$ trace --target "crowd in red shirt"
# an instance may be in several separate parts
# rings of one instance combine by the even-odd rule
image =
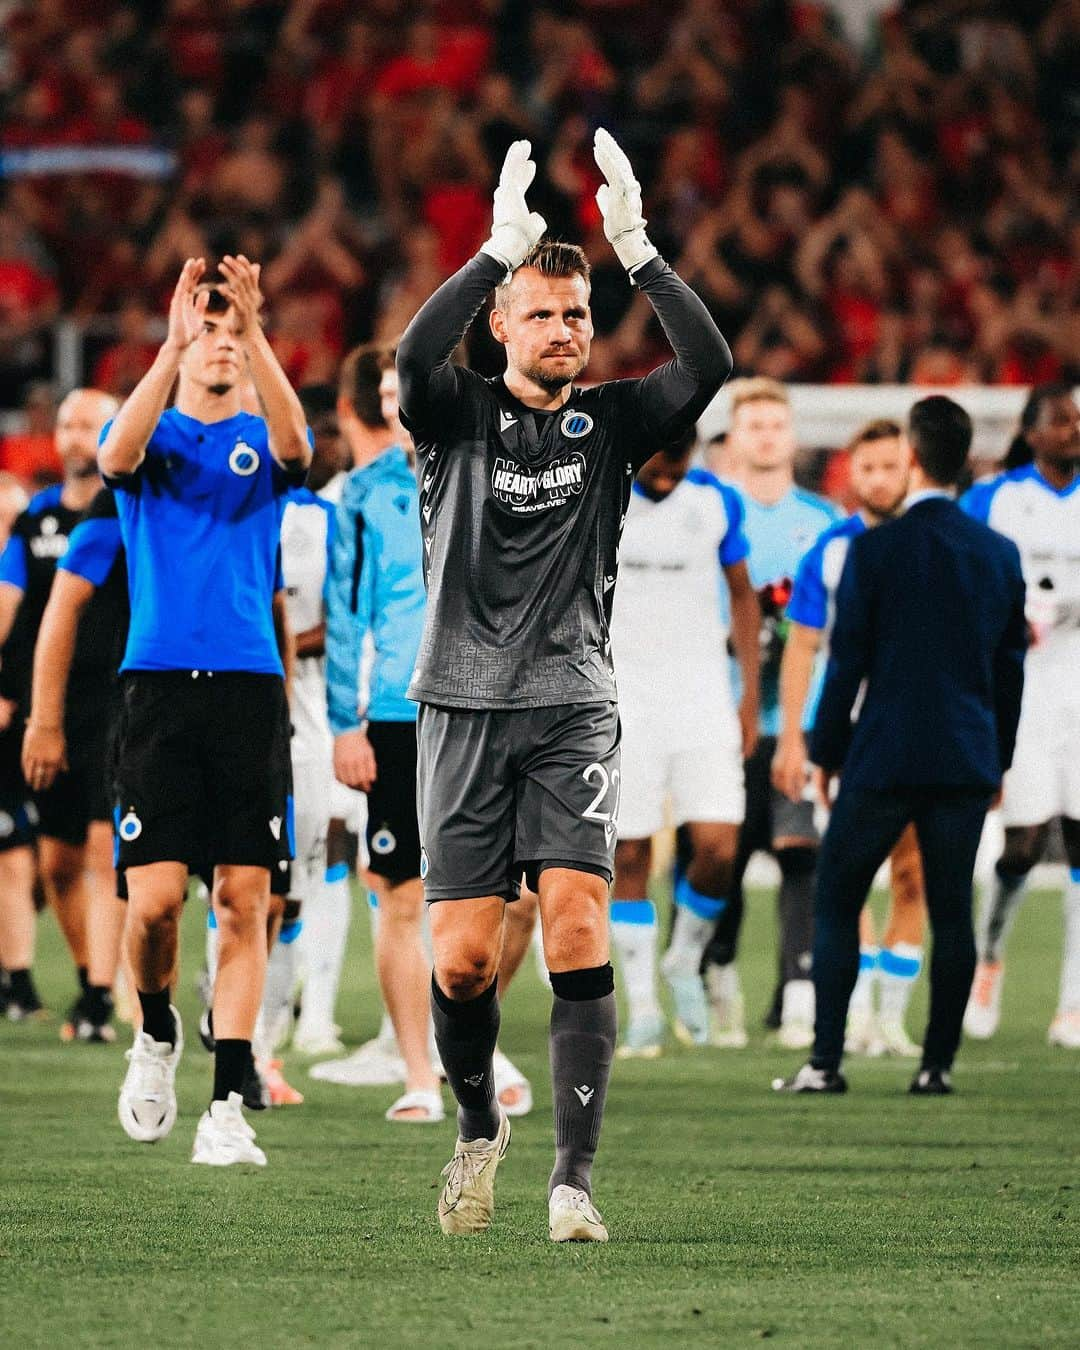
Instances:
[[[272,337],[295,380],[324,379],[350,343],[395,335],[434,286],[473,253],[489,226],[491,189],[508,143],[531,137],[542,172],[530,197],[556,235],[582,241],[595,264],[596,378],[649,368],[664,348],[648,310],[634,301],[599,229],[590,138],[597,123],[617,134],[641,175],[651,237],[712,308],[742,369],[805,382],[1025,383],[1080,375],[1080,248],[1077,45],[1080,16],[1074,0],[1031,0],[1009,7],[964,7],[942,0],[900,4],[880,17],[860,47],[842,28],[841,0],[573,0],[61,0],[32,0],[7,7],[0,44],[7,48],[0,152],[0,407],[15,407],[27,382],[48,368],[47,329],[57,314],[118,317],[119,341],[91,352],[93,378],[124,395],[153,353],[153,330],[184,257],[242,251],[263,261]],[[104,148],[172,152],[176,166],[158,176],[137,156],[130,167],[87,163],[48,174],[27,173],[19,153]],[[498,355],[480,333],[471,357],[493,367]]]

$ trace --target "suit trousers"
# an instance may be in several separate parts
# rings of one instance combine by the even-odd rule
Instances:
[[[819,1068],[838,1069],[842,1058],[848,1006],[859,967],[858,919],[875,875],[909,822],[914,822],[923,859],[927,905],[933,939],[930,967],[930,1014],[923,1045],[923,1067],[950,1068],[960,1040],[963,1015],[973,977],[976,959],[972,917],[972,880],[975,859],[985,816],[993,795],[986,789],[927,787],[872,790],[841,784],[819,856],[815,901],[815,932],[813,971],[816,994],[815,1042],[812,1062]]]

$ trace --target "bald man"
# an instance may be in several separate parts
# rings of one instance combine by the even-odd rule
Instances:
[[[112,852],[98,829],[93,859],[86,856],[91,807],[77,774],[65,774],[55,785],[35,796],[29,791],[19,763],[23,727],[30,710],[34,648],[59,561],[67,553],[68,539],[102,486],[95,457],[101,427],[116,410],[116,399],[96,389],[75,389],[63,401],[57,413],[56,446],[63,465],[64,481],[37,494],[16,520],[0,561],[0,640],[3,644],[0,686],[0,872],[6,892],[0,903],[0,961],[7,973],[6,1012],[11,1021],[41,1013],[41,1006],[30,973],[33,955],[32,842],[40,834],[38,859],[44,885],[79,973],[79,995],[60,1034],[71,1040],[86,1020],[83,1014],[90,991],[86,870],[87,861],[108,861]],[[105,724],[94,699],[87,699],[80,741],[91,736],[90,723]],[[86,1032],[80,1039],[106,1039]]]

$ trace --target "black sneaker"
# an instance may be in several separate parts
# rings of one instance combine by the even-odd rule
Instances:
[[[935,1068],[921,1068],[909,1086],[908,1092],[912,1095],[950,1095],[954,1091],[948,1071]]]
[[[250,1056],[242,1087],[243,1105],[251,1110],[265,1110],[271,1105],[269,1091],[255,1064],[254,1057]]]
[[[772,1081],[773,1091],[797,1093],[842,1094],[849,1090],[846,1080],[840,1071],[816,1068],[808,1062],[800,1068],[795,1075],[787,1079],[776,1078]]]

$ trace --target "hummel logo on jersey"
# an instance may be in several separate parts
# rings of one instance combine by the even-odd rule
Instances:
[[[476,1075],[466,1077],[465,1079],[466,1083],[475,1088],[479,1088],[482,1083],[483,1083],[485,1075],[481,1073]]]
[[[587,1107],[593,1096],[595,1090],[587,1085],[573,1088],[583,1107]]]
[[[505,433],[509,428],[517,423],[517,418],[504,410],[500,409],[499,419],[500,423],[500,433]]]
[[[514,461],[497,456],[492,474],[492,489],[496,498],[512,507],[518,514],[530,514],[563,504],[567,499],[582,492],[585,478],[585,458],[579,451],[564,458],[555,460],[532,473]]]
[[[282,819],[279,815],[270,818],[269,822],[269,827],[275,840],[279,840],[281,835]]]

